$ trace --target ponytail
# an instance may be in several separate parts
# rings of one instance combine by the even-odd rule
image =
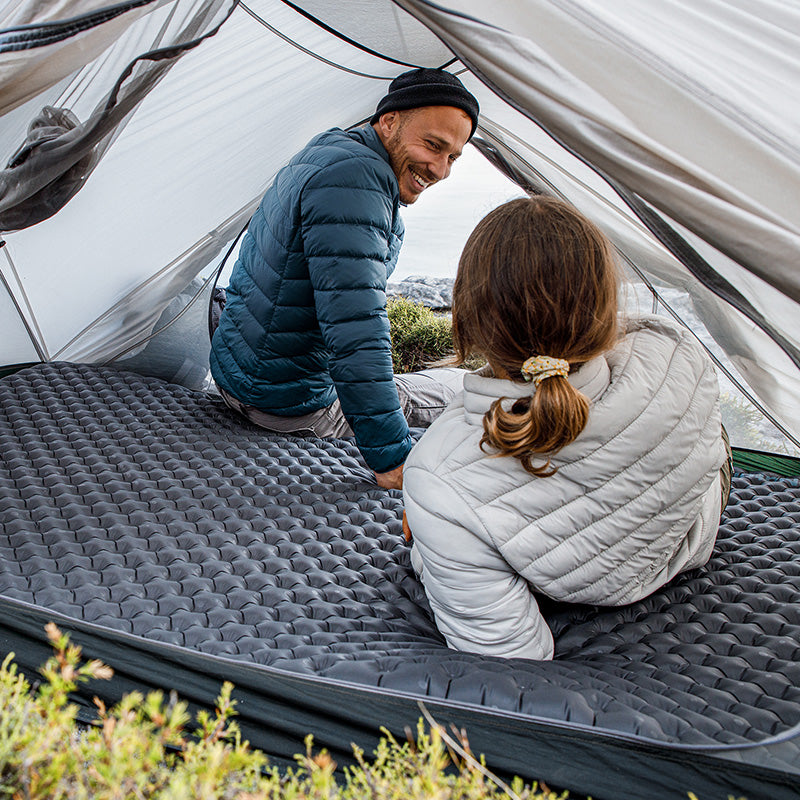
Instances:
[[[489,446],[501,454],[518,458],[527,472],[544,478],[555,473],[550,458],[578,437],[588,422],[589,400],[566,379],[569,371],[613,348],[618,338],[618,274],[612,246],[597,227],[567,203],[542,195],[504,203],[484,218],[471,234],[462,253],[453,292],[453,338],[457,361],[462,364],[471,354],[485,357],[497,377],[506,377],[515,382],[534,380],[530,396],[515,400],[497,399],[484,417],[481,447]],[[545,463],[534,467],[534,458]]]
[[[502,399],[495,400],[484,416],[483,423],[484,433],[480,442],[481,449],[487,444],[498,451],[496,455],[508,455],[518,458],[526,471],[538,477],[548,477],[556,473],[556,468],[552,467],[549,455],[557,452],[577,438],[588,422],[589,399],[562,376],[553,376],[542,381],[532,396],[516,400],[508,411],[502,407]],[[532,462],[536,455],[547,455],[545,463],[535,467]]]

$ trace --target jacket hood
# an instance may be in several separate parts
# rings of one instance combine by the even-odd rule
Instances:
[[[513,381],[494,377],[490,367],[486,366],[475,372],[469,373],[464,377],[464,416],[469,424],[482,427],[482,418],[497,398],[507,398],[501,402],[506,410],[519,398],[532,396],[536,389],[533,383]],[[592,402],[598,400],[609,386],[612,372],[604,355],[592,359],[570,374],[568,378],[569,382]]]

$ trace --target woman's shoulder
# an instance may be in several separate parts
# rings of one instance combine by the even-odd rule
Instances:
[[[639,314],[624,318],[621,325],[622,335],[617,348],[629,349],[633,347],[640,349],[656,346],[655,342],[663,342],[660,346],[677,347],[686,347],[697,352],[704,359],[708,357],[695,335],[689,329],[677,322],[667,317],[651,314]]]
[[[670,319],[654,315],[640,315],[624,319],[622,327],[623,332],[615,347],[604,355],[611,372],[611,387],[613,392],[626,377],[637,383],[653,381],[659,383],[668,375],[692,374],[698,377],[706,374],[707,379],[717,382],[711,359],[696,336],[686,328]]]
[[[406,468],[419,468],[443,474],[470,459],[470,454],[474,454],[483,429],[477,428],[466,421],[463,399],[458,398],[435,420],[416,443],[406,461]],[[466,441],[471,444],[465,447]]]

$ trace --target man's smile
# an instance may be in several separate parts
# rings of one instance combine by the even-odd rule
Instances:
[[[424,190],[435,181],[427,181],[423,179],[421,175],[411,167],[409,167],[409,170],[415,183],[420,187],[420,191]]]
[[[374,126],[380,136],[398,184],[400,202],[407,205],[415,202],[424,190],[447,178],[454,162],[460,155],[469,137],[471,126],[469,115],[460,108],[448,106],[428,106],[383,114]]]

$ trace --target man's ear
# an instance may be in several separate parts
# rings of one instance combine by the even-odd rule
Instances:
[[[399,112],[395,110],[387,112],[381,115],[378,120],[377,123],[378,128],[383,137],[390,138],[396,130],[399,124],[400,118]]]

